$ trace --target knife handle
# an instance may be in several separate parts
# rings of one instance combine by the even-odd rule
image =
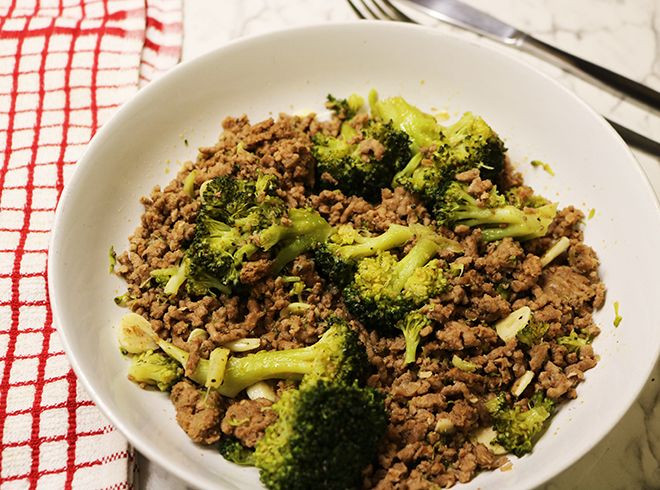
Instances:
[[[518,46],[522,49],[532,54],[546,58],[550,57],[552,61],[559,60],[565,69],[579,76],[584,75],[615,91],[660,112],[660,93],[647,86],[618,74],[608,69],[557,48],[529,35],[524,35],[519,39]]]

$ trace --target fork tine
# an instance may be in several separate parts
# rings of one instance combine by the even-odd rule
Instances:
[[[381,1],[392,13],[395,17],[394,21],[395,20],[411,23],[417,23],[402,11],[388,0],[371,0],[375,2]]]
[[[347,1],[351,8],[357,16],[359,18],[364,20],[366,19],[365,15],[361,12],[361,10],[357,8],[357,7],[353,2],[353,0],[347,0]]]
[[[381,20],[385,20],[396,21],[397,19],[389,12],[381,6],[377,0],[371,0],[372,6],[379,11],[378,18]],[[362,0],[362,3],[367,7],[367,0]]]
[[[364,19],[378,20],[382,20],[372,9],[364,0],[348,0],[354,10],[360,10],[359,16]],[[356,3],[360,5],[363,8],[361,9],[357,7]],[[364,13],[366,10],[366,16]]]

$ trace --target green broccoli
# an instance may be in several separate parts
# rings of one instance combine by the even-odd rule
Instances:
[[[201,296],[217,292],[229,294],[239,286],[242,265],[259,250],[270,251],[273,256],[270,272],[276,274],[287,264],[301,254],[314,248],[316,244],[325,240],[330,233],[331,227],[317,212],[305,209],[286,209],[284,202],[273,194],[276,186],[272,177],[261,175],[254,182],[226,177],[219,177],[206,182],[201,186],[202,208],[197,218],[194,237],[178,267],[154,270],[150,273],[157,283],[164,286],[164,294],[175,295],[184,283],[189,295]]]
[[[315,252],[315,262],[321,274],[339,287],[344,287],[351,282],[357,268],[357,263],[359,259],[375,255],[378,253],[402,246],[413,238],[418,228],[394,224],[389,227],[387,231],[377,236],[365,236],[357,232],[353,227],[346,225],[338,227],[330,237],[328,241],[320,245]]]
[[[505,398],[501,396],[492,399],[484,404],[489,411],[493,420],[493,426],[498,436],[493,440],[517,456],[521,456],[530,452],[546,426],[546,422],[554,412],[554,402],[541,392],[536,392],[530,399],[526,410],[521,409],[518,405],[512,407],[506,403]]]
[[[494,186],[491,190],[487,202],[482,205],[472,196],[468,193],[466,184],[454,182],[449,185],[441,201],[437,202],[434,209],[434,213],[440,222],[448,226],[462,224],[471,227],[482,227],[482,239],[487,242],[510,237],[523,240],[544,236],[556,214],[556,204],[547,202],[539,207],[533,208],[526,207],[522,209],[507,203],[504,197],[498,193]]]
[[[416,351],[420,341],[420,333],[423,328],[431,324],[430,318],[418,311],[414,311],[409,313],[401,320],[395,326],[403,332],[406,345],[405,356],[405,364],[415,363],[416,358]]]
[[[407,103],[403,98],[399,97],[378,101],[374,91],[369,95],[373,118],[385,122],[391,121],[395,127],[407,133],[413,142],[412,150],[416,153],[394,177],[391,185],[402,186],[419,195],[428,208],[435,214],[448,186],[454,181],[457,173],[478,168],[482,177],[492,179],[498,176],[503,169],[506,149],[501,139],[483,119],[468,112],[463,115],[460,120],[447,128],[438,124],[434,117]]]
[[[223,458],[229,461],[242,466],[254,466],[255,464],[254,450],[244,447],[237,439],[230,437],[223,437],[220,441],[218,449]]]
[[[549,323],[537,321],[532,317],[525,327],[516,333],[517,340],[522,343],[530,347],[541,342],[545,334],[549,328]]]
[[[314,377],[303,381],[298,390],[287,390],[273,407],[279,418],[266,429],[265,436],[258,442],[254,456],[256,466],[260,469],[260,478],[267,488],[274,490],[343,489],[359,487],[361,471],[373,458],[379,442],[386,430],[387,420],[383,395],[371,388],[361,388],[353,383],[333,381]]]
[[[204,182],[200,189],[200,196],[202,203],[202,213],[209,217],[230,225],[238,224],[243,230],[250,227],[257,228],[264,228],[286,213],[286,205],[275,194],[277,187],[277,179],[271,175],[260,174],[255,180],[245,180],[228,176],[218,177]]]
[[[324,242],[331,233],[331,227],[317,212],[310,209],[290,209],[288,213],[288,222],[286,226],[281,223],[274,224],[257,234],[255,241],[262,250],[270,250],[276,245],[280,246],[274,258],[270,271],[275,274],[279,273],[283,267],[300,255],[315,248],[320,243]]]
[[[364,99],[360,96],[356,94],[351,94],[347,99],[339,99],[328,93],[325,107],[332,110],[337,117],[342,120],[352,119],[360,110],[364,104]]]
[[[223,395],[233,397],[247,387],[259,381],[275,378],[298,378],[307,375],[337,380],[359,380],[364,378],[368,365],[364,348],[356,333],[342,319],[334,318],[328,321],[328,328],[319,341],[308,347],[278,351],[262,351],[242,357],[233,357],[228,361],[223,382],[217,390]]]
[[[448,286],[440,261],[432,259],[442,251],[447,249],[457,252],[461,250],[457,243],[434,234],[430,233],[420,237],[408,253],[400,260],[393,254],[387,251],[359,260],[353,280],[342,292],[349,311],[370,327],[386,329],[393,326],[409,312],[420,307],[429,298],[446,290]]]
[[[428,147],[440,140],[440,135],[443,129],[432,115],[425,113],[418,108],[410,104],[400,96],[393,97],[382,100],[378,100],[378,96],[375,90],[371,90],[368,97],[371,110],[372,117],[378,120],[386,123],[391,121],[395,128],[406,133],[412,141],[411,149],[415,152]]]
[[[571,330],[570,334],[567,336],[558,337],[556,340],[557,343],[565,346],[568,350],[576,352],[580,350],[580,348],[591,343],[591,339],[587,337],[580,337],[575,330]]]
[[[194,373],[187,373],[188,377],[197,383],[206,386],[213,380],[213,387],[225,396],[234,397],[246,388],[260,381],[276,378],[287,379],[300,379],[304,374],[339,380],[359,380],[365,377],[368,367],[368,363],[363,345],[358,338],[357,333],[351,329],[345,321],[338,318],[332,318],[327,321],[328,328],[319,341],[308,347],[276,351],[262,351],[241,357],[231,357],[227,359],[221,374],[212,380],[208,380],[213,367],[212,359],[200,359]],[[147,332],[147,336],[154,339],[162,350],[184,367],[188,360],[188,352],[158,337],[153,333]]]
[[[412,192],[418,193],[430,209],[437,203],[441,199],[448,185],[453,182],[457,173],[478,168],[482,177],[491,179],[499,175],[503,167],[505,150],[503,143],[483,119],[466,112],[454,125],[441,129],[440,138],[433,142],[433,151],[424,158],[421,152],[415,155],[408,163],[394,178],[393,185],[402,185]]]
[[[371,120],[359,129],[354,128],[350,122],[343,122],[339,137],[334,137],[318,133],[313,137],[312,153],[316,160],[317,181],[321,189],[338,189],[347,195],[359,195],[372,202],[380,198],[382,188],[389,187],[395,173],[403,168],[410,158],[410,140],[404,132],[395,129],[391,123],[384,123]]]
[[[182,377],[183,371],[181,367],[174,360],[160,352],[148,351],[132,357],[128,373],[129,379],[140,384],[156,386],[161,391],[169,391],[174,384]]]

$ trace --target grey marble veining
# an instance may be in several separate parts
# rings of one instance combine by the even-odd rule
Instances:
[[[464,0],[552,44],[640,81],[660,90],[660,0]],[[571,467],[543,486],[543,490],[584,489],[614,490],[625,489],[660,489],[660,366],[656,365],[653,373],[640,396],[617,425],[603,440]],[[183,59],[190,59],[239,37],[304,24],[352,20],[356,18],[344,0],[184,0],[184,36]],[[639,132],[660,140],[660,118],[531,56],[518,52],[520,57],[568,87],[604,115]],[[165,490],[185,488],[184,484],[144,458],[139,457],[141,488]],[[636,156],[647,174],[658,195],[660,195],[660,160],[636,151]],[[468,38],[476,36],[451,27],[426,20],[430,24]],[[495,44],[496,49],[511,50]]]

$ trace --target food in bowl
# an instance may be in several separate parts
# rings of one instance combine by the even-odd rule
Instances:
[[[468,112],[447,127],[398,96],[380,100],[372,91],[367,109],[362,97],[328,98],[331,119],[285,115],[252,125],[245,116],[225,119],[219,142],[199,150],[197,161],[186,163],[171,184],[142,199],[146,211],[125,252],[116,257],[112,270],[127,281],[128,290],[114,301],[131,309],[119,328],[121,349],[130,359],[129,378],[144,387],[169,392],[180,427],[198,444],[215,445],[230,462],[258,467],[267,488],[434,487],[469,481],[479,472],[504,466],[508,453],[519,457],[531,451],[559,405],[577,396],[576,387],[597,361],[590,342],[600,333],[591,316],[605,302],[596,253],[582,241],[583,213],[570,206],[562,210],[527,186],[508,160],[502,139],[483,119]]]

